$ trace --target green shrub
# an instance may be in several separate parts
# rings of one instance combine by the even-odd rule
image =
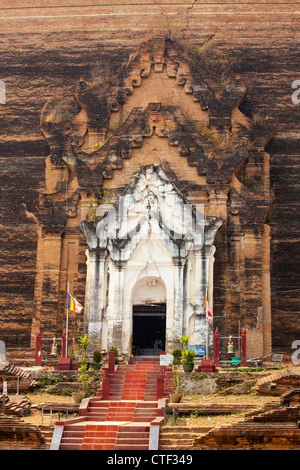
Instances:
[[[99,350],[95,350],[93,354],[93,359],[95,363],[99,364],[101,362],[102,358],[101,352]]]

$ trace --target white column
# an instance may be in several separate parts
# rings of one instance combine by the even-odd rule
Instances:
[[[196,285],[195,292],[196,296],[195,309],[195,343],[198,345],[203,345],[207,346],[207,326],[206,317],[204,309],[205,301],[206,290],[208,289],[209,279],[209,269],[211,249],[211,245],[204,245],[202,249],[196,252],[195,251],[196,269]]]
[[[184,268],[186,260],[182,258],[177,258],[173,257],[174,269],[174,291],[173,314],[173,326],[172,345],[169,345],[173,348],[179,346],[178,336],[179,337],[183,336],[184,314]]]
[[[205,345],[205,317],[203,307],[204,307],[203,288],[203,280],[202,259],[202,250],[200,250],[195,252],[195,328],[195,345]]]
[[[117,347],[119,353],[122,354],[123,352],[123,336],[122,332],[124,308],[123,307],[124,302],[125,276],[125,261],[114,261],[115,272],[114,279],[114,283],[113,290],[114,288],[113,311],[113,323],[112,328],[113,328],[111,340],[112,344],[109,345],[109,347]]]
[[[91,346],[95,349],[100,349],[101,345],[102,322],[103,310],[103,300],[105,296],[105,288],[106,284],[105,275],[105,267],[106,251],[97,249],[90,249],[89,252],[89,293],[89,305],[87,333],[91,340]]]

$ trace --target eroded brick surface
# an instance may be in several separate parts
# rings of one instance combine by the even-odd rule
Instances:
[[[98,202],[100,188],[117,197],[141,164],[163,165],[190,202],[204,204],[207,214],[222,217],[224,222],[216,238],[214,306],[215,322],[223,333],[237,334],[239,324],[246,327],[249,357],[271,353],[271,292],[272,296],[272,341],[276,349],[288,349],[298,332],[296,314],[299,300],[293,291],[298,286],[297,211],[298,146],[297,141],[299,108],[291,103],[291,83],[298,78],[296,69],[298,49],[294,34],[297,29],[298,14],[280,2],[258,5],[248,0],[245,4],[221,2],[220,6],[186,2],[179,5],[157,4],[82,4],[80,8],[72,2],[56,8],[40,2],[40,6],[15,2],[1,12],[3,37],[1,78],[6,84],[6,105],[1,105],[2,135],[0,150],[2,180],[1,248],[2,310],[4,314],[1,336],[9,347],[34,348],[35,335],[40,328],[49,348],[53,336],[61,337],[64,326],[67,278],[78,300],[84,301],[86,266],[86,242],[79,230],[79,221],[88,217],[89,201]],[[223,75],[223,83],[193,67],[194,63],[186,60],[189,48],[181,49],[183,33],[189,45],[210,47],[221,59],[228,50],[237,58],[234,86]],[[203,124],[216,128],[219,134],[231,127],[236,138],[230,147],[212,145],[203,134]],[[76,337],[83,326],[83,317],[70,315],[70,335]],[[172,41],[163,39],[168,25],[171,32]],[[256,125],[250,118],[255,114]]]

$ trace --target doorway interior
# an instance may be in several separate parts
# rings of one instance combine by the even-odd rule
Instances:
[[[161,304],[145,305],[133,305],[133,330],[132,351],[134,355],[159,355],[161,351],[165,351],[166,327],[166,303],[159,303]]]

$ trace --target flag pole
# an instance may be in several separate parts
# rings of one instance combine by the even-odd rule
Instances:
[[[68,306],[69,290],[69,281],[67,284],[67,303],[66,320],[66,339],[65,356],[67,359],[68,355]]]
[[[209,329],[209,322],[207,317],[207,313],[206,315],[206,359],[208,359],[208,341],[209,333],[208,335]]]

